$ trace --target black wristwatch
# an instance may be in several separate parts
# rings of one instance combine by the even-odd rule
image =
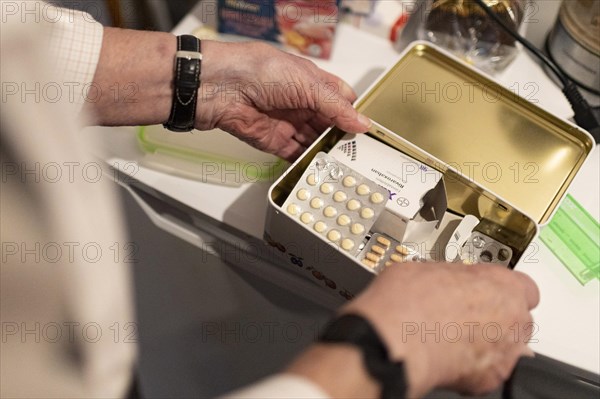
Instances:
[[[175,132],[188,132],[193,130],[198,96],[198,89],[200,85],[200,75],[202,58],[201,47],[201,41],[193,35],[182,35],[177,37],[177,51],[175,56],[173,101],[169,119],[163,126],[168,129]]]
[[[381,398],[387,399],[396,398],[405,398],[407,387],[403,362],[393,362],[390,358],[387,348],[380,338],[376,331],[366,319],[357,315],[350,314],[343,315],[329,323],[324,332],[319,339],[320,342],[329,343],[339,343],[350,344],[358,347],[363,355],[364,364],[369,374],[381,384]]]

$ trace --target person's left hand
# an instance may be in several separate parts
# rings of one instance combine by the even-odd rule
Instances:
[[[361,133],[367,131],[370,125],[369,119],[359,114],[351,104],[357,97],[349,85],[338,77],[320,69],[311,61],[283,52],[263,43],[229,43],[202,41],[202,57],[201,84],[196,112],[195,127],[200,130],[220,128],[259,149],[279,156],[292,162],[328,127],[334,124],[348,133]]]

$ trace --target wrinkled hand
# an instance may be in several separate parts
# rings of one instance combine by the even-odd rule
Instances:
[[[534,282],[522,273],[491,265],[471,266],[452,264],[404,264],[393,266],[382,273],[364,293],[342,311],[359,313],[371,320],[388,346],[393,357],[405,360],[411,396],[421,396],[433,387],[444,387],[473,394],[480,394],[493,390],[509,377],[510,373],[520,356],[533,354],[526,344],[532,332],[532,319],[529,311],[539,302],[539,293]]]
[[[333,124],[348,132],[355,133],[366,132],[370,123],[368,119],[358,114],[351,104],[356,98],[354,91],[339,78],[320,69],[310,61],[281,51],[263,43],[227,43],[203,41],[202,80],[196,115],[196,128],[202,130],[218,127],[259,149],[293,161],[329,126]]]

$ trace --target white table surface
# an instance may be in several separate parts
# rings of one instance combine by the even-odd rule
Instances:
[[[600,373],[600,283],[595,280],[582,287],[554,255],[537,238],[533,247],[539,250],[529,258],[530,262],[518,264],[516,269],[525,272],[537,282],[541,292],[541,303],[533,313],[538,329],[532,346],[535,351],[595,373]],[[91,129],[94,136],[102,138],[102,155],[110,164],[130,172],[134,170],[134,178],[154,189],[167,195],[199,212],[257,238],[262,239],[266,209],[267,191],[270,183],[245,184],[240,187],[230,187],[198,182],[156,171],[138,164],[143,155],[138,148],[132,129],[114,128]],[[365,80],[371,80],[399,57],[388,41],[345,24],[340,24],[336,35],[334,51],[331,60],[314,60],[320,67],[340,76],[357,89],[365,89]],[[572,113],[559,88],[553,84],[540,67],[523,51],[511,66],[497,80],[556,115],[563,118],[570,117]],[[597,220],[600,216],[600,155],[597,145],[592,155],[570,188],[570,192]],[[189,14],[177,27],[174,32],[178,34],[191,32],[201,24],[197,9]]]

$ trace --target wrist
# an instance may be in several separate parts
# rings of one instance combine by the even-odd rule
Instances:
[[[240,103],[244,87],[248,82],[248,77],[256,74],[261,67],[260,65],[250,65],[253,58],[249,57],[245,53],[252,44],[229,43],[216,41],[202,40],[202,60],[201,83],[198,93],[198,98],[195,117],[195,127],[200,130],[208,130],[216,128],[227,112],[234,113],[233,108]],[[253,72],[250,68],[254,68]]]
[[[316,344],[312,346],[291,364],[286,371],[306,378],[318,385],[332,397],[348,397],[379,398],[381,393],[381,386],[368,372],[364,364],[363,356],[359,349],[351,345],[343,344]],[[423,362],[406,358],[402,356],[395,360],[404,360],[406,381],[408,388],[406,398],[418,398],[423,396],[435,387],[434,380],[436,376],[434,371],[421,366]]]
[[[201,83],[198,92],[198,96],[195,117],[195,127],[200,130],[209,130],[216,127],[216,119],[215,115],[218,108],[216,106],[219,99],[222,81],[219,75],[219,63],[223,69],[228,67],[223,63],[226,57],[221,56],[218,62],[216,59],[220,56],[217,54],[223,54],[225,49],[221,48],[223,43],[209,40],[202,40],[202,58]]]
[[[273,47],[259,42],[237,43],[230,43],[207,40],[202,40],[202,61],[201,84],[199,89],[195,123],[196,129],[207,130],[217,127],[227,114],[232,115],[238,113],[234,108],[249,103],[255,108],[260,107],[247,97],[256,97],[263,106],[268,97],[264,91],[274,83],[262,83],[259,76],[261,71],[268,69],[267,63],[273,58]]]
[[[380,394],[379,384],[371,377],[364,366],[361,352],[354,346],[343,344],[314,344],[290,365],[286,372],[301,376],[320,386],[331,397],[346,397],[377,398]]]
[[[407,385],[407,398],[419,398],[425,395],[436,386],[436,380],[438,376],[434,369],[428,366],[427,354],[418,350],[423,348],[415,347],[420,344],[412,345],[408,343],[403,345],[399,355],[394,356],[395,359],[403,359],[405,367],[405,374]]]
[[[420,335],[416,334],[408,334],[405,338],[403,330],[395,331],[384,327],[390,324],[389,320],[381,319],[375,317],[365,316],[370,313],[356,310],[358,309],[350,310],[348,308],[341,314],[355,314],[360,316],[369,321],[387,351],[390,362],[403,362],[403,375],[405,379],[406,387],[406,397],[414,398],[423,396],[437,385],[442,382],[440,374],[435,369],[434,364],[431,360],[432,352],[438,349],[431,345],[426,345],[420,341]]]
[[[303,373],[322,386],[334,396],[345,396],[349,394],[362,396],[387,398],[398,397],[419,397],[425,394],[432,386],[435,375],[429,375],[426,353],[418,353],[424,346],[418,344],[409,347],[404,341],[384,339],[369,320],[360,314],[350,313],[341,315],[330,322],[323,331],[315,348],[300,360],[292,369]],[[340,375],[339,367],[336,363],[344,368],[344,374]],[[394,352],[390,351],[388,343],[393,344]],[[319,367],[315,368],[316,363]]]
[[[201,41],[196,37],[192,35],[182,35],[177,37],[177,51],[174,58],[173,89],[172,104],[168,121],[162,125],[169,130],[176,132],[189,132],[195,127],[196,112],[198,100],[198,93],[201,81],[202,54]]]

